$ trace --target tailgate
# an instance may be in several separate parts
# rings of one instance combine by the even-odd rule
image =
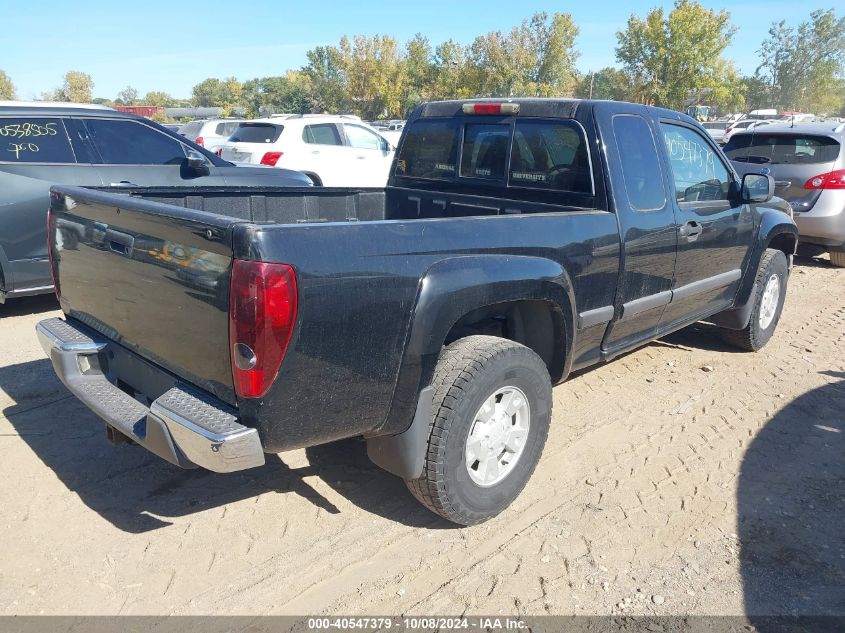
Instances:
[[[54,271],[63,312],[183,379],[211,393],[231,404],[235,403],[228,342],[228,300],[232,253],[232,230],[238,219],[115,194],[74,187],[53,187],[49,233]]]

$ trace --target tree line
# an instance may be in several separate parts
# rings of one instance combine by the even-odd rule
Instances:
[[[112,99],[94,98],[92,76],[78,71],[68,71],[61,86],[41,96],[46,99],[127,105],[140,104],[162,106],[220,106],[226,114],[242,107],[251,116],[273,113],[341,112],[357,114],[365,119],[400,118],[421,102],[449,98],[525,96],[599,98],[631,101],[682,110],[693,104],[710,104],[725,112],[765,108],[845,115],[845,19],[832,10],[811,12],[808,19],[793,26],[782,20],[773,24],[758,51],[759,63],[754,73],[743,77],[734,63],[724,55],[737,33],[727,10],[709,10],[694,0],[676,0],[671,11],[655,8],[642,17],[632,14],[616,36],[616,65],[585,73],[577,70],[579,28],[569,13],[537,13],[509,30],[489,32],[464,45],[451,39],[435,45],[420,33],[405,43],[386,35],[344,37],[335,45],[319,46],[307,51],[305,65],[280,75],[240,81],[234,77],[205,79],[193,87],[190,99],[178,100],[159,90],[142,95],[129,85]],[[16,90],[8,76],[0,70],[0,98],[13,98]]]

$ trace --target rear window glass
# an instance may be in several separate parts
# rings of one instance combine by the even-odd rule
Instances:
[[[507,153],[510,140],[510,125],[467,124],[465,128],[460,175],[464,177],[503,180],[507,162]]]
[[[239,122],[222,122],[217,124],[215,131],[217,136],[224,136],[228,137],[230,135],[236,130],[239,125]]]
[[[330,145],[339,146],[343,144],[341,137],[337,128],[334,124],[320,124],[316,125],[308,125],[304,127],[302,137],[304,142],[311,144]]]
[[[772,134],[756,133],[733,136],[723,151],[732,161],[756,164],[805,164],[828,163],[836,160],[840,151],[840,144],[833,138],[822,136],[787,134]]]
[[[283,130],[283,126],[269,123],[240,123],[230,137],[229,141],[233,142],[256,143],[271,143],[277,141]]]
[[[419,120],[406,128],[404,140],[397,163],[396,175],[420,178],[453,180],[457,177],[492,181],[512,187],[555,190],[582,193],[592,193],[592,181],[586,144],[580,127],[572,121],[517,120],[514,125],[453,119],[443,120]],[[460,138],[462,138],[460,166],[456,166]],[[513,133],[513,142],[508,164],[508,157]]]
[[[440,120],[417,120],[406,132],[397,164],[395,175],[429,179],[452,179],[456,174],[456,167],[458,143],[458,121],[454,119]]]
[[[179,133],[191,139],[192,140],[199,135],[203,126],[203,122],[192,121],[185,124],[180,128]]]
[[[542,188],[583,193],[592,193],[591,175],[586,144],[580,128],[576,123],[569,121],[552,122],[536,121],[516,121],[509,178],[510,186]]]
[[[641,117],[633,115],[618,115],[613,118],[613,128],[619,152],[624,184],[631,207],[641,211],[662,209],[666,200],[661,170],[652,133],[647,123]]]
[[[62,120],[41,118],[0,118],[0,161],[16,163],[75,163],[75,158]]]

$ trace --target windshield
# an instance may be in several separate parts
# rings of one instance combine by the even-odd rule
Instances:
[[[258,143],[271,143],[277,141],[285,126],[268,123],[245,122],[239,124],[237,128],[228,139],[231,142]]]
[[[759,164],[804,164],[827,163],[835,161],[839,155],[840,145],[835,139],[824,136],[764,133],[734,135],[724,148],[724,152],[732,161]]]

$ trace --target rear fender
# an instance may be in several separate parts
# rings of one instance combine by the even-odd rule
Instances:
[[[561,376],[552,376],[553,382],[569,373],[575,320],[573,287],[568,274],[559,263],[540,257],[501,255],[474,255],[450,258],[434,264],[423,276],[412,317],[396,387],[386,422],[374,435],[395,434],[406,430],[414,416],[420,391],[429,385],[442,347],[450,330],[463,316],[476,309],[499,303],[523,300],[539,300],[549,302],[559,311],[563,321],[561,340],[555,343],[566,351],[561,370]]]

